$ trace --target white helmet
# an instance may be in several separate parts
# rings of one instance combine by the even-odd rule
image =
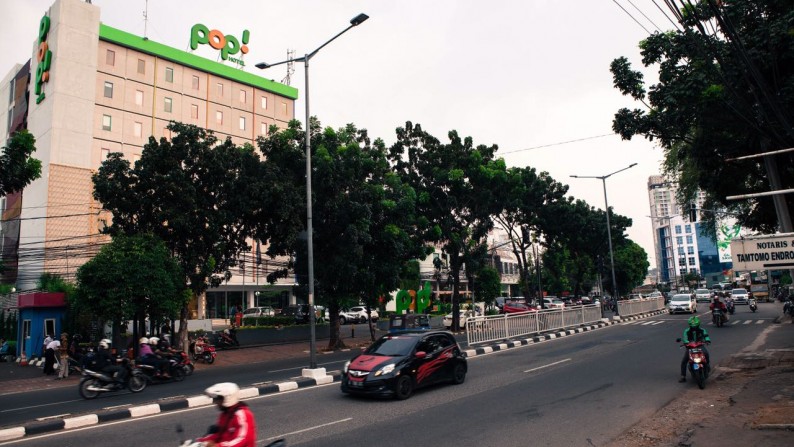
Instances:
[[[139,344],[147,344],[149,343],[149,339],[146,337],[141,337],[139,340]]]
[[[157,345],[159,341],[159,338],[157,337],[150,337],[148,341],[150,345]]]
[[[107,339],[102,339],[99,344],[99,348],[100,347],[104,349],[108,349],[110,344],[111,344],[111,340]]]
[[[226,382],[213,385],[205,390],[205,394],[214,399],[222,398],[221,406],[225,408],[231,407],[239,402],[239,388],[235,383]]]

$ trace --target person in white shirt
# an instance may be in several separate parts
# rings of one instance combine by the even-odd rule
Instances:
[[[47,375],[53,375],[55,371],[54,367],[56,359],[56,354],[59,350],[60,346],[60,341],[56,340],[51,340],[46,346],[44,355],[45,359],[45,363],[43,373]]]

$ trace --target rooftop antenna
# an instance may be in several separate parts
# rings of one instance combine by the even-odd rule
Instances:
[[[292,62],[292,58],[294,60],[295,50],[287,50],[287,59],[291,61],[287,63],[287,72],[286,77],[282,79],[281,83],[285,85],[290,85],[291,80],[291,76],[294,72],[294,62]]]
[[[143,11],[144,23],[144,40],[148,40],[147,32],[148,18],[148,0],[145,0],[145,10]]]

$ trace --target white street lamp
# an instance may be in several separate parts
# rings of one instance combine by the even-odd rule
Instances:
[[[262,62],[255,65],[258,69],[264,69],[291,62],[303,62],[305,70],[305,108],[306,118],[305,122],[306,130],[306,180],[307,236],[308,266],[308,283],[309,291],[308,300],[310,319],[310,369],[317,369],[315,346],[316,342],[315,322],[316,318],[314,310],[314,285],[312,209],[311,160],[309,89],[309,61],[317,52],[344,33],[367,20],[369,16],[362,13],[350,20],[350,25],[342,31],[321,45],[313,51],[301,57],[287,60],[272,64]]]

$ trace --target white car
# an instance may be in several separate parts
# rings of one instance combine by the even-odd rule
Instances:
[[[711,300],[712,291],[711,290],[702,288],[703,289],[696,289],[696,301],[699,302],[710,302]]]
[[[476,309],[476,311],[470,310],[466,310],[460,309],[459,314],[459,326],[461,329],[465,328],[467,318],[482,315],[479,309]],[[442,322],[445,328],[449,330],[452,326],[453,319],[452,314],[453,313],[449,313],[442,318]]]
[[[747,290],[742,288],[731,289],[730,296],[733,301],[737,305],[741,304],[745,305],[749,303],[749,295]]]
[[[668,304],[668,312],[671,314],[682,312],[691,313],[696,313],[697,309],[697,302],[692,294],[674,294]]]
[[[546,309],[554,309],[558,308],[561,309],[565,307],[565,305],[563,301],[556,297],[545,297],[544,299],[543,297],[544,307]]]
[[[368,316],[367,315],[366,306],[354,306],[349,309],[349,313],[357,316],[358,320],[357,321],[362,323],[367,321]],[[373,322],[377,321],[379,317],[378,311],[375,309],[371,309],[370,314]]]

